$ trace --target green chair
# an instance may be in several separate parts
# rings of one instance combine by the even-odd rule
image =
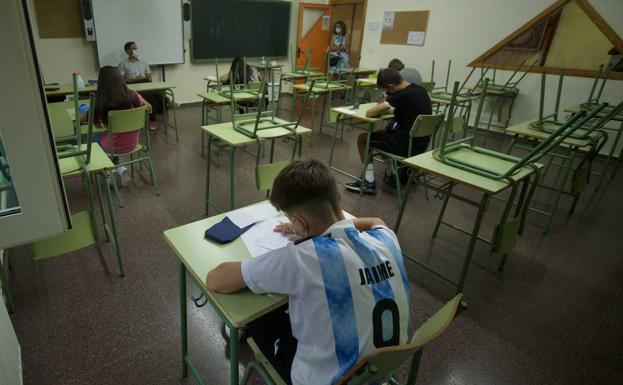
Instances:
[[[337,381],[335,385],[356,385],[385,382],[394,385],[399,384],[393,375],[400,365],[408,359],[411,358],[408,377],[406,384],[411,385],[416,383],[420,363],[424,347],[441,335],[450,325],[456,314],[462,298],[462,294],[458,294],[416,330],[408,344],[379,348],[373,351],[363,358]],[[252,338],[248,338],[248,342],[255,355],[255,360],[250,362],[247,366],[241,384],[247,384],[253,371],[257,372],[266,384],[281,385],[286,384],[273,367]]]
[[[369,153],[366,157],[364,169],[375,155],[379,155],[391,163],[396,185],[396,193],[399,203],[402,198],[401,194],[400,171],[404,167],[401,162],[403,159],[418,155],[413,153],[412,144],[412,139],[426,137],[430,137],[432,147],[435,148],[435,137],[439,128],[443,124],[444,113],[429,115],[419,115],[414,122],[409,134],[410,138],[408,148],[408,155],[404,157],[388,152],[372,146]]]
[[[121,161],[116,166],[125,166],[129,165],[131,169],[131,176],[134,177],[134,164],[138,163],[142,166],[144,163],[149,169],[151,183],[154,187],[156,195],[160,195],[155,171],[152,160],[150,139],[148,130],[149,118],[149,112],[147,106],[123,110],[112,110],[108,112],[108,134],[109,144],[107,153],[111,159],[118,157],[129,157],[129,160]],[[139,141],[135,148],[127,152],[119,153],[114,151],[113,142],[113,134],[126,134],[138,131],[144,137],[143,142]]]

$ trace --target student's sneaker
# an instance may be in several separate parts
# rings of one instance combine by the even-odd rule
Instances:
[[[158,129],[156,121],[150,121],[149,124],[149,130],[154,131]]]
[[[116,171],[119,175],[120,181],[122,186],[126,186],[129,184],[130,180],[129,171],[128,173],[127,167],[123,166],[118,166],[120,167],[117,167]]]
[[[376,195],[376,181],[369,182],[364,180],[363,182],[359,181],[348,183],[346,183],[346,187],[347,191],[355,192],[360,193],[362,190],[364,194]]]

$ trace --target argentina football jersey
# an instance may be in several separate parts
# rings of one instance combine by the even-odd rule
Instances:
[[[275,292],[289,295],[289,313],[293,336],[299,341],[292,367],[291,376],[293,384],[331,384],[338,379],[365,355],[376,348],[407,343],[411,330],[409,308],[409,283],[396,235],[384,225],[360,233],[349,219],[335,223],[321,235],[293,243],[281,249],[242,263],[242,273],[246,284],[254,292]]]

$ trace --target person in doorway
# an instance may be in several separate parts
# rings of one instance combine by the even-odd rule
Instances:
[[[124,50],[128,57],[118,64],[118,70],[126,83],[140,83],[152,81],[151,71],[148,63],[137,56],[138,46],[135,41],[129,41],[124,44]],[[154,131],[157,127],[156,120],[156,113],[164,112],[164,108],[172,108],[172,101],[166,98],[166,105],[163,105],[161,92],[143,92],[143,96],[153,107],[150,117],[149,129]]]
[[[388,63],[388,68],[392,68],[400,72],[403,79],[409,83],[413,84],[422,85],[423,81],[421,76],[418,70],[414,68],[410,67],[405,67],[405,65],[400,59],[394,58]]]
[[[412,156],[425,152],[431,137],[411,138],[410,131],[417,117],[422,114],[432,114],[432,104],[427,92],[423,87],[407,82],[398,71],[392,68],[387,68],[379,71],[377,78],[377,87],[385,90],[387,96],[376,105],[366,112],[366,117],[378,117],[388,113],[393,112],[395,119],[385,131],[373,132],[370,138],[370,146],[401,156],[408,156],[409,141],[412,140]],[[346,190],[354,192],[362,192],[372,195],[376,194],[376,185],[374,175],[373,161],[370,161],[367,166],[363,180],[346,184]],[[365,162],[367,154],[365,153],[367,134],[361,134],[358,138],[358,149],[361,162]],[[402,175],[400,180],[404,183],[407,179]],[[386,170],[386,175],[391,174],[394,170]],[[387,177],[388,182],[395,178]],[[385,163],[390,166],[390,161]]]
[[[340,199],[334,176],[328,166],[317,160],[294,162],[282,170],[275,179],[270,199],[271,203],[286,214],[290,223],[274,228],[277,232],[298,234],[298,238],[284,247],[242,262],[222,263],[207,274],[206,283],[207,290],[228,293],[248,288],[255,293],[279,293],[288,295],[288,305],[275,310],[248,324],[246,330],[287,384],[329,385],[334,383],[364,356],[376,348],[404,344],[409,340],[411,318],[409,305],[410,285],[397,237],[380,218],[346,218],[339,204]]]
[[[349,37],[347,31],[346,24],[342,21],[338,21],[334,24],[329,53],[329,72],[333,74],[349,68]]]

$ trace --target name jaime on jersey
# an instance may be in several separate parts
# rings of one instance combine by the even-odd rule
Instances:
[[[360,285],[367,285],[381,282],[386,280],[394,276],[393,269],[389,260],[385,262],[375,266],[362,268],[359,269],[360,281]]]

